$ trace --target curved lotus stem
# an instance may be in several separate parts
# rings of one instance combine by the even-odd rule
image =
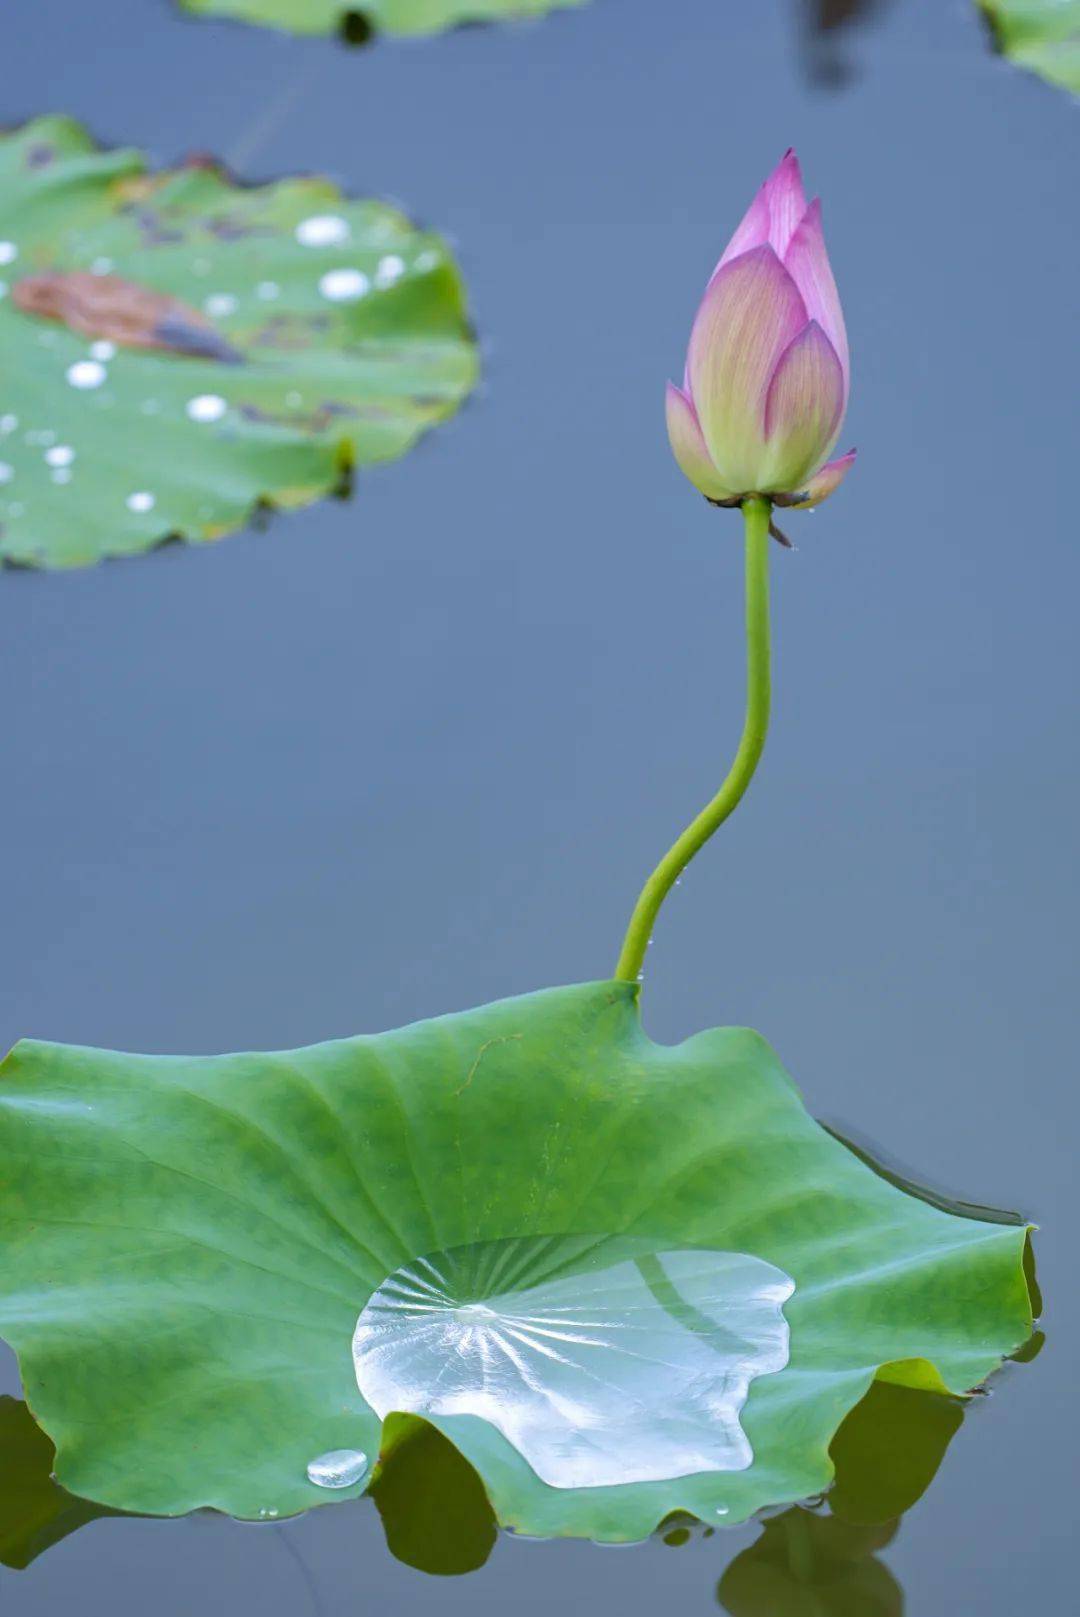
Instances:
[[[745,581],[745,614],[747,641],[747,701],[743,731],[733,765],[715,797],[687,827],[649,877],[633,911],[615,973],[616,980],[640,981],[646,952],[660,907],[679,875],[741,801],[756,770],[764,748],[769,720],[771,699],[768,559],[771,501],[757,496],[744,500],[746,576]]]

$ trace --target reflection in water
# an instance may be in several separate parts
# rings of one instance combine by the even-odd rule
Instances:
[[[797,1507],[766,1523],[760,1539],[734,1560],[719,1582],[718,1601],[730,1617],[902,1617],[903,1590],[875,1552],[887,1545],[896,1534],[898,1523],[856,1527],[830,1515],[819,1516]]]
[[[837,1477],[823,1504],[812,1509],[795,1506],[765,1522],[755,1543],[735,1557],[719,1581],[718,1600],[733,1617],[900,1617],[902,1591],[876,1555],[896,1535],[900,1518],[927,1490],[964,1415],[958,1400],[877,1382],[841,1426],[831,1446]],[[383,1453],[371,1492],[392,1554],[403,1563],[433,1575],[458,1575],[483,1567],[497,1540],[495,1518],[477,1473],[445,1437],[421,1419],[397,1414],[387,1422]],[[19,1569],[83,1524],[98,1517],[122,1514],[75,1499],[51,1479],[53,1445],[35,1425],[24,1403],[0,1397],[0,1562]],[[690,1519],[671,1518],[656,1535],[671,1547],[709,1540],[720,1554],[726,1541],[724,1532]],[[344,1508],[369,1508],[362,1502]]]
[[[732,1562],[718,1584],[718,1600],[731,1617],[880,1617],[901,1617],[904,1594],[890,1571],[875,1556],[895,1537],[902,1516],[927,1490],[964,1415],[958,1400],[878,1382],[842,1424],[829,1450],[836,1468],[835,1482],[821,1511],[794,1506],[766,1523],[759,1539]]]
[[[374,1293],[359,1317],[352,1346],[357,1383],[362,1396],[381,1418],[396,1410],[421,1415],[473,1415],[496,1427],[550,1487],[594,1487],[664,1480],[706,1471],[747,1469],[754,1455],[739,1420],[753,1378],[781,1370],[788,1361],[789,1333],[782,1307],[796,1289],[791,1278],[769,1263],[745,1254],[704,1250],[655,1251],[646,1244],[582,1236],[484,1241],[419,1259],[398,1270]]]
[[[846,39],[849,29],[884,9],[888,0],[797,0],[801,10],[805,60],[808,74],[812,81],[829,88],[839,88],[852,78],[854,71]]]

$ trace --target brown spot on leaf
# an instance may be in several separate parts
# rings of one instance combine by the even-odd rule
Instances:
[[[331,326],[331,317],[321,314],[299,315],[286,314],[275,316],[263,323],[252,335],[250,341],[252,347],[266,347],[289,351],[301,351],[311,348]]]
[[[254,222],[242,214],[222,214],[205,218],[203,222],[203,229],[217,240],[228,242],[255,237],[272,238],[279,234],[273,228]]]
[[[123,347],[160,350],[227,363],[242,363],[242,355],[220,335],[204,315],[175,298],[115,276],[76,271],[51,272],[25,277],[14,285],[11,300],[23,313],[60,322],[83,336],[110,340]]]
[[[390,413],[377,406],[357,406],[336,402],[324,402],[313,409],[305,411],[274,412],[250,403],[243,403],[236,406],[239,416],[253,424],[285,428],[289,430],[317,434],[327,431],[337,418],[388,418]]]

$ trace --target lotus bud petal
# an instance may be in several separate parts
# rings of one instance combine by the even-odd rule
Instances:
[[[805,489],[795,496],[777,497],[777,503],[795,509],[809,509],[818,505],[830,496],[840,484],[855,461],[857,451],[853,449],[827,463],[808,480]]]
[[[806,203],[798,160],[790,150],[760,189],[728,245],[708,285],[692,329],[682,390],[669,384],[667,399],[668,432],[678,465],[695,487],[709,499],[734,503],[752,495],[766,495],[787,506],[816,504],[834,490],[849,468],[853,454],[826,465],[842,425],[850,382],[849,352],[841,305],[823,241],[820,202]]]
[[[733,498],[732,491],[723,484],[706,446],[696,412],[688,395],[672,383],[667,386],[666,411],[669,437],[676,460],[683,473],[705,497],[711,500],[729,500]]]

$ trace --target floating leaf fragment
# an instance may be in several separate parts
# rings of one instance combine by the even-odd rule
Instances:
[[[380,202],[347,200],[329,182],[303,177],[245,189],[207,160],[151,175],[136,152],[97,150],[84,130],[65,118],[43,118],[0,140],[0,333],[6,363],[0,382],[0,557],[28,565],[73,566],[148,549],[169,536],[209,540],[240,528],[260,504],[299,507],[338,489],[351,468],[401,456],[425,429],[453,413],[475,382],[477,361],[458,273],[440,237],[418,230],[394,208]],[[58,445],[71,451],[62,467],[48,458]]]
[[[462,24],[522,20],[584,4],[587,0],[178,0],[182,8],[199,15],[224,17],[301,34],[333,34],[360,23],[363,28],[392,35],[411,36],[434,34]]]
[[[538,993],[398,1030],[294,1051],[206,1058],[153,1058],[34,1043],[19,1044],[0,1068],[1,1241],[0,1330],[18,1352],[27,1397],[57,1447],[57,1477],[74,1492],[120,1509],[170,1515],[207,1505],[252,1520],[350,1498],[377,1481],[400,1419],[419,1412],[476,1468],[500,1523],[531,1534],[625,1541],[644,1537],[675,1511],[726,1524],[828,1487],[835,1430],[875,1379],[959,1395],[979,1384],[1031,1335],[1025,1227],[956,1216],[891,1185],[813,1122],[769,1046],[747,1029],[718,1029],[666,1049],[642,1032],[633,985],[605,982]],[[667,1458],[650,1480],[582,1487],[574,1470],[590,1427],[582,1376],[623,1386],[625,1371],[593,1321],[548,1312],[532,1358],[505,1352],[481,1394],[520,1402],[522,1377],[546,1377],[554,1432],[569,1381],[578,1427],[561,1427],[573,1467],[551,1487],[467,1387],[456,1408],[437,1407],[424,1369],[414,1397],[400,1371],[412,1348],[391,1338],[400,1399],[385,1428],[359,1386],[353,1339],[369,1304],[390,1277],[459,1248],[473,1248],[471,1275],[451,1301],[455,1329],[538,1287],[544,1309],[563,1308],[553,1283],[599,1275],[613,1310],[615,1269],[630,1261],[666,1320],[664,1359],[681,1366],[717,1333],[709,1298],[668,1255],[692,1252],[708,1277],[724,1253],[783,1275],[788,1348],[752,1378],[738,1416],[747,1447],[698,1463],[703,1414],[698,1391],[658,1404],[630,1439],[639,1453],[656,1438]],[[344,1448],[383,1459],[352,1486],[329,1490],[308,1480],[310,1460]],[[704,1376],[709,1397],[729,1373],[727,1347]]]
[[[977,0],[989,20],[998,48],[1015,63],[1076,94],[1080,94],[1080,0]]]

